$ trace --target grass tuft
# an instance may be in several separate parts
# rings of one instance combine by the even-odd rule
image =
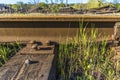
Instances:
[[[80,30],[78,30],[75,37],[73,38],[71,43],[69,43],[68,39],[67,39],[65,44],[60,43],[59,49],[58,64],[58,71],[59,75],[58,76],[58,80],[116,80],[119,78],[115,76],[119,76],[120,79],[120,69],[118,69],[115,67],[119,64],[118,63],[117,61],[113,62],[111,59],[112,56],[113,58],[114,52],[107,48],[107,41],[105,40],[101,42],[97,40],[99,36],[99,35],[96,29],[94,28],[91,30],[90,35],[87,35],[86,30],[87,29],[82,27],[83,23],[81,26],[80,24]]]
[[[20,43],[16,42],[17,43],[12,43],[0,44],[0,66],[1,66],[7,62],[14,54],[15,56],[15,52],[16,53],[21,49],[22,45]]]

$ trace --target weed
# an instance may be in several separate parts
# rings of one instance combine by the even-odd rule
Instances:
[[[19,49],[20,51],[21,46],[17,41],[16,43],[12,43],[8,44],[9,43],[5,44],[0,44],[0,66],[2,66],[2,64],[6,63],[8,60],[9,59],[14,55],[15,55],[16,51],[17,53]]]
[[[80,27],[80,30],[77,31],[76,35],[77,36],[73,38],[71,43],[69,43],[68,38],[65,44],[60,44],[59,48],[58,65],[59,80],[117,80],[115,76],[119,74],[120,75],[120,73],[117,72],[119,71],[116,71],[115,64],[116,66],[118,62],[113,62],[111,59],[112,55],[113,57],[113,52],[105,46],[107,46],[107,42],[108,41],[104,40],[101,42],[100,42],[97,40],[100,35],[98,34],[96,29],[94,27],[91,31],[90,35],[88,36],[86,32],[86,28],[84,28],[82,27],[83,23]]]

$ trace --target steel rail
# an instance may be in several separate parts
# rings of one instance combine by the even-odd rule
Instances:
[[[91,24],[94,24],[94,27],[98,29],[98,32],[102,33],[102,35],[107,34],[105,35],[110,36],[114,33],[114,29],[113,28],[116,22],[120,22],[120,16],[114,16],[96,15],[92,16],[86,15],[67,15],[69,16],[61,15],[57,15],[55,16],[47,15],[45,16],[1,16],[0,19],[0,42],[18,41],[36,40],[44,40],[42,41],[49,40],[55,40],[55,41],[59,40],[60,37],[60,35],[63,40],[67,37],[74,37],[76,34],[76,32],[79,28],[79,24],[80,22],[84,22],[85,25],[82,26],[84,27],[88,22],[87,29],[88,27],[87,31],[90,31],[93,26],[91,28]]]

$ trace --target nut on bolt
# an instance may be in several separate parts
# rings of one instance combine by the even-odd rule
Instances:
[[[38,44],[34,44],[30,47],[33,49],[37,49]]]
[[[33,44],[37,42],[34,40],[32,40],[28,43]]]
[[[37,50],[40,50],[41,49],[38,45],[37,48]]]
[[[51,45],[51,41],[49,40],[44,43],[47,45]]]
[[[34,40],[32,40],[28,42],[27,47],[31,48],[36,41]]]

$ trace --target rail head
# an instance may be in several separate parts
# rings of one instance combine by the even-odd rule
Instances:
[[[74,21],[72,22],[76,21],[80,21],[93,22],[120,22],[120,16],[109,16],[101,15],[103,16],[98,15],[94,15],[90,16],[86,15],[75,15],[63,16],[57,15],[59,16],[52,16],[46,15],[48,16],[1,16],[0,18],[0,22],[5,21],[13,22],[14,21],[18,22],[21,21],[26,21],[24,22],[30,21],[34,22],[35,21],[49,21],[47,22],[52,21],[58,22],[61,21],[62,22],[66,21],[70,22],[68,21]]]

